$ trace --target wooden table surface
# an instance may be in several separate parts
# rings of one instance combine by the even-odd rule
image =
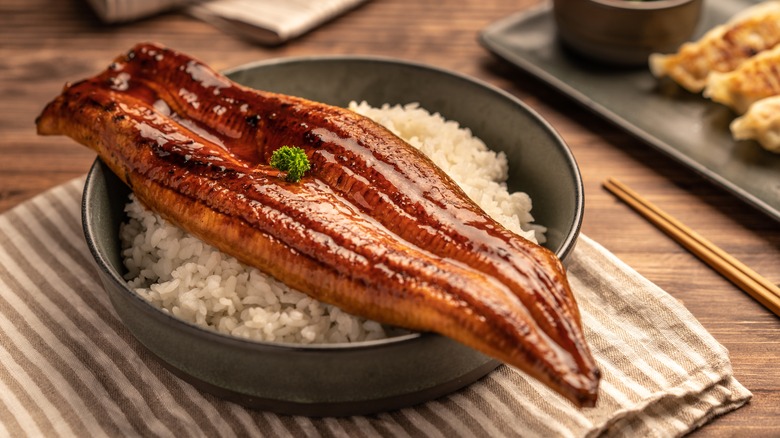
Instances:
[[[38,137],[33,122],[45,103],[57,94],[64,83],[94,74],[106,66],[112,58],[142,40],[157,41],[189,53],[220,70],[260,59],[305,55],[334,54],[372,54],[417,61],[471,75],[495,85],[522,99],[549,121],[571,147],[580,166],[585,185],[586,207],[583,231],[683,303],[716,338],[729,349],[736,378],[755,394],[747,407],[716,419],[694,434],[709,436],[780,436],[780,319],[700,262],[600,187],[607,176],[618,178],[774,282],[780,282],[780,224],[639,141],[573,103],[570,99],[495,57],[477,43],[477,33],[487,25],[510,14],[538,5],[536,0],[464,0],[457,2],[427,2],[415,0],[374,0],[303,37],[276,49],[253,45],[180,13],[170,13],[128,24],[114,26],[102,25],[83,0],[4,0],[0,6],[0,213],[47,189],[86,173],[94,158],[93,153],[65,138]]]

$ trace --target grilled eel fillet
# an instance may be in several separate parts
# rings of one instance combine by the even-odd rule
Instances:
[[[39,135],[66,135],[91,148],[134,192],[140,200],[172,222],[231,255],[320,300],[337,305],[347,311],[385,323],[448,336],[528,373],[580,406],[595,405],[600,373],[584,339],[579,312],[560,261],[548,250],[513,234],[487,216],[428,158],[378,124],[348,110],[285,95],[249,89],[232,82],[191,57],[158,45],[141,43],[116,60],[99,75],[65,87],[64,92],[48,105],[36,121]],[[304,148],[313,168],[297,183],[285,182],[283,173],[265,164],[274,150],[285,144]]]

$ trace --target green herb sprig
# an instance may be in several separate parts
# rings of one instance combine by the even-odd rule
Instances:
[[[311,166],[307,156],[305,152],[302,148],[294,146],[282,146],[273,152],[270,158],[270,165],[276,169],[287,172],[285,179],[289,182],[298,182],[306,171],[310,170]]]

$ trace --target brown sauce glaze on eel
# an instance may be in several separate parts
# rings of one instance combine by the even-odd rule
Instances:
[[[94,150],[147,206],[204,240],[316,298],[377,321],[446,335],[535,376],[580,406],[594,405],[600,374],[584,340],[578,307],[569,287],[564,268],[552,252],[509,231],[486,215],[428,158],[379,125],[348,110],[285,95],[249,89],[234,83],[189,56],[155,44],[139,44],[99,75],[69,86],[45,109],[37,121],[39,134],[69,136]],[[313,167],[299,183],[290,183],[266,163],[274,150],[283,145],[297,145],[305,150]]]

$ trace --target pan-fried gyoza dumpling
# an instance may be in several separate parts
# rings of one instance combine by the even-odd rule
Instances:
[[[733,137],[738,140],[754,140],[761,144],[764,148],[773,152],[780,153],[780,96],[773,96],[755,102],[743,116],[737,118],[731,123],[730,127]]]
[[[736,15],[729,21],[710,30],[697,41],[683,44],[676,54],[652,54],[649,59],[650,70],[656,78],[669,77],[691,92],[698,93],[705,87],[708,75],[712,72],[727,72],[735,69],[747,59],[758,53],[771,48],[780,43],[780,1],[768,1],[748,8]]]
[[[744,62],[735,70],[725,73],[713,73],[709,76],[703,95],[715,101],[728,106],[736,112],[741,114],[748,110],[751,104],[765,98],[780,94],[780,45],[772,49],[761,53]]]

